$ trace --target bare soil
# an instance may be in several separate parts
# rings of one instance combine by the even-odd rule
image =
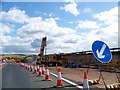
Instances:
[[[72,81],[73,81],[78,84],[82,84],[82,83],[84,79],[83,77],[84,77],[83,73],[84,75],[83,71],[87,71],[87,68],[66,68],[62,67],[62,77],[66,78]],[[116,73],[106,72],[102,72],[103,77],[106,85],[110,85],[114,83],[118,83],[118,79],[116,75]],[[88,74],[88,80],[93,80],[98,79],[100,75],[100,71],[97,69],[89,69]],[[95,85],[96,86],[100,88],[105,88],[102,78],[101,77],[99,84]],[[50,72],[58,74],[57,73],[57,67],[49,67],[50,71]],[[120,78],[120,73],[118,75]]]

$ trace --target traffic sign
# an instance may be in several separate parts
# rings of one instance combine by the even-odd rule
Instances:
[[[107,63],[111,61],[112,57],[111,51],[110,50],[108,46],[108,45],[101,41],[97,41],[99,40],[95,41],[92,45],[92,50],[93,54],[97,60],[98,60],[103,63]]]

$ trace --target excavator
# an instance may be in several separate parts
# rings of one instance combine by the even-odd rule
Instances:
[[[40,58],[36,61],[39,62],[40,60],[40,63],[49,65],[53,64],[51,65],[54,66],[57,64],[58,65],[62,65],[61,55],[59,54],[54,54],[44,55],[46,44],[47,37],[43,37],[42,40],[40,51],[40,55],[39,53]],[[37,64],[37,63],[36,62],[36,64]]]
[[[40,61],[44,61],[44,52],[46,44],[46,40],[47,38],[45,36],[43,39],[42,37],[42,42],[40,52]]]

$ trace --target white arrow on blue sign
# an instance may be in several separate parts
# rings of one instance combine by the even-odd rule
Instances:
[[[95,41],[92,45],[92,50],[93,54],[97,60],[98,60],[103,63],[109,63],[111,61],[112,57],[111,51],[110,50],[108,46],[108,45],[101,41],[97,41],[99,40]]]

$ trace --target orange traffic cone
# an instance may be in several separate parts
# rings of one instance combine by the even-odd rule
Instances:
[[[27,68],[25,63],[24,66],[25,70]]]
[[[37,72],[39,72],[39,65],[37,65]]]
[[[32,65],[30,65],[30,70],[32,73]]]
[[[56,68],[58,66],[56,62]]]
[[[27,63],[27,70],[29,70],[29,65]]]
[[[25,65],[22,63],[19,65],[23,67]]]
[[[46,74],[45,73],[45,68],[43,64],[42,66],[42,75]]]
[[[45,80],[51,80],[50,78],[49,69],[48,71],[48,66],[46,66],[46,73]]]
[[[58,70],[58,74],[57,83],[57,87],[59,87],[63,86],[62,78],[61,74],[62,68],[59,67]]]
[[[28,71],[28,65],[26,63],[26,68]]]
[[[30,65],[28,65],[28,70],[30,70]]]
[[[34,68],[34,73],[37,73],[37,68],[35,63]]]
[[[34,72],[34,65],[32,65],[32,72]]]
[[[28,65],[26,63],[26,69],[28,69]]]
[[[84,72],[84,77],[83,86],[83,90],[89,90],[89,85],[86,72]]]
[[[25,63],[23,63],[23,67],[25,68]]]
[[[24,65],[26,70],[26,67],[27,69],[26,63]]]
[[[28,65],[28,70],[30,70],[30,65]]]
[[[39,76],[42,76],[42,68],[43,67],[39,66]]]

